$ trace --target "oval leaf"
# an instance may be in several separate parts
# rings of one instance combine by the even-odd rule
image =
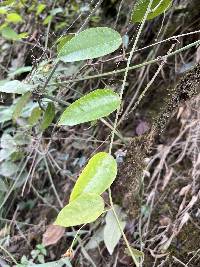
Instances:
[[[151,7],[151,11],[148,15],[146,20],[150,20],[165,12],[172,4],[172,0],[154,0]],[[143,19],[149,4],[149,0],[137,0],[132,13],[132,21],[135,22],[141,22]]]
[[[21,114],[23,109],[30,99],[31,95],[31,94],[32,93],[28,92],[26,93],[22,96],[20,97],[15,106],[12,117],[14,121],[19,117],[20,117]]]
[[[79,225],[82,224],[90,223],[94,221],[103,213],[104,209],[104,202],[101,196],[95,194],[87,193],[81,195],[71,202],[60,211],[54,224],[66,227]]]
[[[109,188],[112,183],[116,177],[117,173],[117,164],[115,160],[112,156],[107,153],[103,152],[100,152],[95,155],[91,158],[79,177],[74,187],[70,197],[70,201],[72,201],[77,198],[80,194],[85,193],[90,193],[101,194],[108,188]]]
[[[39,119],[41,115],[42,111],[39,107],[35,107],[32,111],[30,117],[28,119],[28,123],[32,126],[36,125],[39,120]]]
[[[98,89],[84,96],[77,100],[68,107],[66,109],[61,116],[59,123],[59,125],[66,125],[71,126],[86,122],[93,121],[102,117],[104,117],[108,115],[112,112],[117,109],[120,104],[120,99],[118,94],[114,92],[110,89]]]
[[[58,57],[61,60],[65,62],[73,62],[82,60],[91,59],[97,58],[111,53],[118,49],[122,42],[122,38],[121,38],[120,34],[112,29],[105,27],[98,27],[87,29],[81,32],[74,37],[64,45],[59,52]]]
[[[45,130],[52,122],[55,116],[55,107],[53,102],[49,102],[44,114],[43,120],[41,124],[41,130]]]
[[[47,246],[55,244],[61,239],[65,232],[65,228],[61,226],[55,225],[49,225],[44,234],[43,233],[42,244],[45,246]]]
[[[26,84],[17,80],[12,80],[14,81],[7,81],[1,85],[0,86],[0,92],[11,93],[22,94],[26,93],[26,92],[31,90],[34,87],[28,84]]]
[[[110,254],[111,255],[112,255],[114,250],[120,239],[122,235],[119,227],[114,214],[113,211],[114,210],[109,210],[107,213],[105,218],[106,224],[104,228],[104,242]],[[125,214],[124,214],[119,206],[115,205],[115,207],[114,208],[117,215],[122,229],[124,229],[126,224],[125,219]]]

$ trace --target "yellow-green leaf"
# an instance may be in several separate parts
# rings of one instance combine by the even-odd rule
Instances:
[[[7,21],[10,22],[14,23],[18,23],[23,21],[22,17],[18,14],[16,13],[11,13],[7,14]]]
[[[41,115],[42,111],[39,107],[35,107],[32,111],[30,117],[28,118],[28,122],[31,126],[35,126],[33,125],[37,124],[38,121]]]
[[[114,92],[110,89],[98,89],[94,91],[93,91],[77,100],[68,107],[66,109],[61,116],[59,123],[59,125],[66,125],[71,126],[86,122],[93,121],[103,117],[107,116],[112,112],[118,108],[120,104],[120,99],[118,94]]]
[[[112,183],[116,177],[117,173],[117,164],[115,159],[109,154],[105,152],[100,152],[96,154],[95,154],[89,161],[85,168],[83,170],[76,183],[70,196],[70,201],[71,201],[75,200],[78,196],[84,193],[90,193],[101,194],[108,188],[109,188]]]
[[[66,227],[79,225],[82,224],[90,223],[94,221],[103,213],[104,209],[104,202],[101,196],[95,194],[87,193],[81,195],[73,201],[72,201],[67,205],[60,211],[54,224]]]
[[[152,7],[151,5],[151,10],[147,17],[147,20],[150,20],[165,12],[172,4],[172,0],[153,0]],[[132,21],[135,22],[141,22],[143,19],[149,4],[149,0],[137,0],[133,9],[132,14]]]
[[[66,43],[59,52],[58,57],[61,60],[65,62],[73,62],[83,60],[98,58],[111,53],[118,49],[122,42],[122,39],[119,33],[114,30],[110,28],[104,27],[97,27],[88,29],[87,29],[79,33],[69,41],[66,42]]]

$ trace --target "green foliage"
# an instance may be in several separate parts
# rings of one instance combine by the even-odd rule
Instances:
[[[39,107],[35,107],[32,111],[30,117],[29,116],[28,121],[29,125],[33,126],[36,125],[39,120],[40,117],[42,113],[42,111]]]
[[[17,80],[12,80],[14,81],[6,81],[2,84],[0,86],[0,92],[11,93],[19,94],[23,94],[29,91],[33,88],[33,86],[29,84],[26,84]]]
[[[106,224],[104,228],[104,242],[110,254],[112,255],[112,254],[122,235],[115,217],[113,211],[111,210],[109,210],[106,215],[105,220],[106,220]],[[117,215],[119,219],[120,225],[123,230],[126,224],[125,219],[125,214],[124,214],[119,206],[115,205],[114,208]]]
[[[93,121],[106,116],[118,108],[120,104],[120,100],[119,95],[114,92],[110,89],[98,89],[82,97],[73,103],[68,107],[66,109],[61,116],[59,123],[59,125],[66,125],[71,126],[86,122]]]
[[[7,13],[7,18],[6,19],[8,22],[15,23],[23,22],[23,20],[21,16],[19,14],[15,13],[9,13],[8,15]]]
[[[12,117],[14,121],[20,116],[23,110],[23,109],[30,99],[31,95],[31,93],[30,92],[26,92],[23,96],[20,97],[15,106],[14,109]]]
[[[75,35],[69,34],[67,35],[65,35],[61,37],[56,41],[57,45],[57,51],[59,54],[60,51],[67,42],[71,40],[74,36]]]
[[[66,227],[89,223],[94,221],[103,213],[104,209],[104,202],[101,196],[91,193],[84,193],[76,198],[76,199],[72,201],[60,211],[54,224]]]
[[[76,183],[70,196],[70,201],[72,201],[76,199],[79,195],[86,193],[90,193],[101,194],[107,189],[108,189],[116,177],[117,173],[117,165],[115,160],[112,156],[107,153],[103,152],[101,152],[96,154],[91,158],[86,166],[83,170]]]
[[[45,111],[43,119],[41,123],[41,126],[40,127],[42,131],[49,127],[49,126],[52,122],[55,116],[55,106],[53,102],[49,102]]]
[[[118,32],[106,27],[98,27],[94,28],[91,28],[81,32],[74,37],[64,45],[61,49],[58,54],[58,59],[67,62],[73,62],[82,60],[98,58],[113,52],[118,49],[122,42],[122,39]]]
[[[44,256],[48,255],[47,254],[46,248],[41,244],[37,244],[35,249],[31,251],[31,257],[29,260],[26,256],[22,256],[22,257],[19,264],[16,265],[16,267],[56,267],[62,267],[64,266],[69,267],[73,267],[67,258],[59,259],[61,260],[45,263],[44,262]],[[34,262],[36,262],[41,262],[38,264]]]
[[[41,14],[46,7],[46,5],[42,3],[38,3],[36,14],[38,16]]]
[[[10,26],[6,26],[6,24],[4,28],[3,26],[0,31],[3,38],[5,38],[5,39],[14,41],[19,40],[23,38],[27,37],[27,33],[24,32],[24,33],[17,34]]]
[[[147,20],[150,20],[165,12],[172,4],[172,0],[154,0],[151,7],[151,11],[148,15]],[[132,13],[132,21],[135,22],[141,22],[143,19],[149,4],[149,0],[137,0],[133,10]]]
[[[12,4],[16,1],[14,0],[7,0],[2,2],[1,1],[0,6],[7,6]]]

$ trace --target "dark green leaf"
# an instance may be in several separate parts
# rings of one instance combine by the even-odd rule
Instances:
[[[120,103],[120,99],[118,94],[114,92],[110,89],[98,89],[84,96],[73,103],[68,107],[66,109],[61,116],[59,123],[59,125],[66,125],[71,126],[86,122],[93,121],[106,116],[108,115],[119,107]]]
[[[151,7],[151,11],[148,15],[147,20],[150,20],[165,12],[172,4],[172,0],[153,0],[152,6]],[[132,13],[132,21],[135,22],[141,22],[143,19],[149,4],[149,0],[137,0]]]
[[[77,197],[83,193],[90,193],[101,194],[108,188],[109,188],[112,183],[116,177],[117,173],[117,164],[115,160],[112,156],[107,153],[103,152],[100,152],[95,155],[91,158],[79,177],[74,187],[70,197],[70,201],[72,201],[77,198]]]
[[[74,200],[72,201],[60,211],[54,224],[66,227],[79,225],[82,224],[90,223],[94,221],[103,213],[104,209],[104,202],[101,196],[94,194],[88,193],[86,193],[81,195]]]
[[[41,129],[42,131],[46,129],[52,122],[55,116],[55,107],[53,102],[49,102],[44,114],[44,115],[41,125]]]
[[[81,32],[78,34],[65,44],[59,52],[58,57],[61,60],[65,62],[71,62],[89,59],[94,59],[111,53],[118,49],[122,42],[122,38],[121,38],[120,34],[112,29],[105,27],[97,27],[95,28],[91,28]]]

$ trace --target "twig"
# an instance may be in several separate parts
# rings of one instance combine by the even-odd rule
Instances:
[[[134,52],[136,48],[138,42],[145,23],[147,19],[147,17],[150,11],[153,1],[154,0],[150,0],[148,6],[141,24],[137,34],[136,37],[135,41],[132,48],[128,59],[126,69],[125,67],[125,72],[123,81],[122,86],[120,92],[120,100],[122,100],[125,87],[129,69],[131,60]],[[133,252],[124,232],[119,221],[117,214],[116,214],[112,199],[112,195],[110,187],[108,190],[109,194],[110,203],[116,220],[118,224],[120,230],[125,242],[130,254],[136,266],[137,267],[139,267],[139,265],[138,261],[133,253]],[[116,129],[121,106],[118,107],[117,111],[114,124],[114,130]],[[112,133],[111,140],[109,148],[109,154],[111,154],[114,140],[115,132],[113,131]]]
[[[163,57],[159,57],[155,59],[148,61],[132,66],[130,66],[128,70],[132,70],[136,69],[149,65],[159,62],[164,57],[169,58],[186,50],[187,50],[192,47],[196,46],[200,44],[200,40],[198,40],[177,50],[167,55],[164,55]],[[104,73],[89,76],[81,77],[76,79],[72,79],[67,81],[58,82],[49,84],[49,86],[54,86],[59,85],[72,83],[81,81],[88,80],[96,78],[100,78],[112,75],[114,75],[125,72],[126,71],[126,67],[122,69],[116,70]]]
[[[49,179],[51,183],[52,188],[59,204],[61,208],[63,208],[63,204],[58,194],[54,184],[53,181],[49,168],[46,158],[47,157],[44,157],[44,161],[46,166]]]
[[[10,252],[6,250],[3,246],[0,245],[0,249],[4,251],[12,260],[16,265],[18,264],[14,257],[10,254]]]

